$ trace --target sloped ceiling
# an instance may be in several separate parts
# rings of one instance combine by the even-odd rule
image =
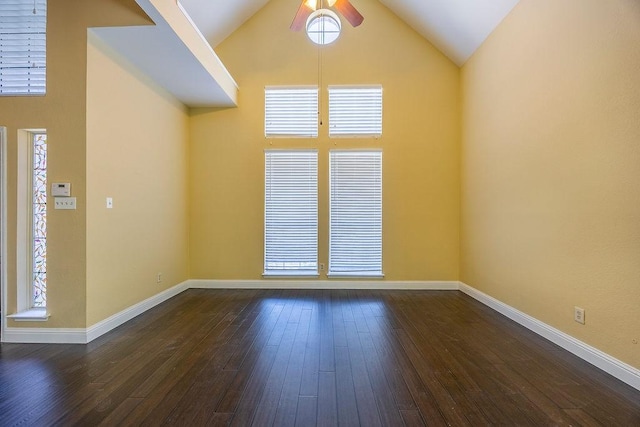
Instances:
[[[520,0],[350,0],[357,9],[359,3],[371,1],[380,1],[421,35],[427,39],[459,66],[461,67],[519,1]],[[214,48],[266,4],[269,0],[179,0],[201,32]],[[301,0],[291,0],[291,17],[293,18]]]
[[[105,28],[91,30],[97,37],[130,61],[136,67],[188,106],[236,106],[237,85],[215,53],[214,48],[271,0],[135,0],[154,22],[156,26]],[[444,53],[458,66],[462,66],[520,0],[350,0],[354,6],[372,1],[379,1]],[[286,0],[291,2],[291,20],[302,0]]]
[[[214,48],[243,24],[247,20],[267,4],[270,0],[178,0],[203,35]],[[292,6],[294,9],[292,19],[299,4],[299,0],[292,0]]]
[[[446,55],[459,66],[463,65],[500,23],[520,0],[379,0]]]

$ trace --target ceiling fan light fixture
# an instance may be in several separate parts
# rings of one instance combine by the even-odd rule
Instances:
[[[341,30],[341,22],[336,13],[328,9],[319,9],[314,12],[308,17],[306,25],[306,32],[310,40],[314,43],[320,45],[326,45],[334,42],[339,37]]]

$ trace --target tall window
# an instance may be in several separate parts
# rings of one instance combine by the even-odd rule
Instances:
[[[265,88],[265,137],[283,137],[287,138],[300,137],[318,137],[318,87],[292,87],[274,86]]]
[[[383,275],[382,268],[382,152],[378,150],[361,151],[357,150],[344,151],[334,150],[330,152],[330,198],[329,275],[368,276],[379,277]]]
[[[329,137],[378,137],[382,135],[382,86],[329,86]]]
[[[46,18],[47,0],[0,0],[0,95],[41,95],[46,93]]]
[[[318,187],[317,183],[318,155],[316,150],[266,150],[265,155],[265,222],[264,275],[318,275]]]
[[[32,300],[33,307],[46,307],[47,265],[46,259],[47,221],[47,138],[45,133],[33,134],[33,148],[32,191],[32,225],[31,229],[32,257],[32,271],[33,275]]]

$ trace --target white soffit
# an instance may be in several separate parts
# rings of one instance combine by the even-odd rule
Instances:
[[[91,28],[94,34],[157,83],[189,107],[228,107],[237,105],[237,85],[213,50],[175,0],[135,0],[156,25],[147,26]]]
[[[379,0],[397,15],[440,50],[459,66],[464,64],[515,6],[520,0]]]

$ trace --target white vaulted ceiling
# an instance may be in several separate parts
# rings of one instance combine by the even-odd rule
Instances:
[[[157,25],[138,27],[99,28],[91,30],[98,38],[126,58],[136,67],[188,106],[236,106],[237,85],[215,53],[215,47],[267,4],[271,0],[135,0]],[[440,50],[456,64],[461,67],[520,0],[350,0],[356,8],[366,2],[379,1]],[[291,2],[292,16],[302,0],[286,0]]]
[[[463,65],[518,2],[520,0],[350,0],[357,9],[359,2],[380,1],[415,30],[427,39],[459,66]],[[198,28],[214,48],[268,2],[268,0],[179,0]],[[296,10],[301,0],[291,0],[292,12]]]
[[[189,14],[197,27],[214,48],[227,37],[243,24],[247,20],[270,1],[268,0],[179,0],[179,2]],[[293,0],[292,4],[295,12],[295,9],[299,4],[298,0]]]
[[[428,40],[458,65],[462,66],[520,0],[379,0]]]

